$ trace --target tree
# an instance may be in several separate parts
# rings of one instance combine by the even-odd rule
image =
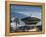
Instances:
[[[15,20],[14,20],[16,24],[16,30],[17,28],[17,24],[20,24],[19,18],[15,17]]]

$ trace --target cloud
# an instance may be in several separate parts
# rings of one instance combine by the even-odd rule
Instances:
[[[38,12],[17,12],[23,15],[32,17],[36,17],[41,19],[41,11],[40,13]]]

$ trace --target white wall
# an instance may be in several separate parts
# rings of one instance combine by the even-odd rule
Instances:
[[[5,35],[5,0],[0,0],[0,37],[5,37],[4,35]],[[39,34],[39,35],[24,35],[24,36],[16,36],[16,37],[46,37],[46,34]],[[16,0],[16,1],[28,1],[28,2],[42,2],[42,3],[44,2],[44,3],[46,3],[46,0]],[[46,14],[46,11],[45,11],[45,14]],[[45,17],[46,20],[46,17]],[[45,15],[46,16],[46,15]],[[46,24],[46,23],[45,24]],[[46,26],[46,25],[45,25]],[[46,28],[46,27],[45,28]]]

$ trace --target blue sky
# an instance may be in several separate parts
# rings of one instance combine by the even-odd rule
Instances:
[[[24,6],[16,5],[12,5],[11,8],[11,12],[17,14],[15,13],[21,14],[27,16],[40,18],[41,20],[41,7],[29,6]],[[19,15],[18,16],[19,18]]]

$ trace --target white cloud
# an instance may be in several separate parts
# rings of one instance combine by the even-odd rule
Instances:
[[[17,12],[23,15],[32,17],[36,17],[41,19],[41,13],[39,12]]]

